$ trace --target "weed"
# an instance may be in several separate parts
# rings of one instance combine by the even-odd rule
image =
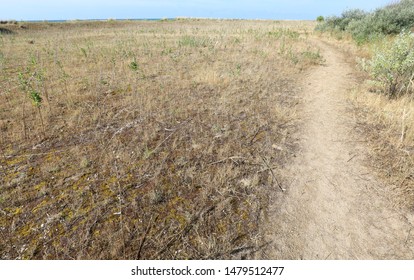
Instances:
[[[34,105],[34,106],[39,107],[41,106],[42,99],[40,95],[40,93],[35,90],[31,90],[30,93],[30,98],[31,98]]]
[[[32,83],[32,78],[36,77],[36,73],[30,73],[30,68],[27,68],[25,73],[21,72],[18,73],[18,77],[21,89],[25,92],[31,100],[33,105],[36,107],[40,120],[41,126],[43,131],[43,135],[45,132],[45,128],[41,111],[40,106],[41,108],[42,102],[42,98],[40,94],[35,88]],[[32,58],[32,64],[35,64],[35,62]],[[25,118],[23,114],[23,122],[25,122]],[[31,75],[29,79],[27,75]],[[23,127],[26,127],[25,123]]]
[[[134,71],[138,71],[139,67],[138,62],[137,64],[135,57],[134,60],[129,64],[129,68]]]
[[[84,57],[87,58],[88,56],[86,49],[81,47],[80,49]]]

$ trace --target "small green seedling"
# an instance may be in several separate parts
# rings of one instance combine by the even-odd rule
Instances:
[[[139,66],[135,59],[129,64],[130,69],[134,71],[137,71],[139,68]]]
[[[40,93],[34,90],[33,89],[30,93],[30,98],[31,98],[33,103],[36,107],[40,107],[42,102],[42,97],[41,99]]]

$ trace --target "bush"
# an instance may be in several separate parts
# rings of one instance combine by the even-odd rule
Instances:
[[[342,30],[346,30],[351,23],[360,21],[367,17],[368,13],[360,9],[350,9],[352,10],[347,10],[342,13],[340,25],[340,29]]]
[[[0,35],[4,35],[3,34],[5,35],[14,34],[14,32],[6,28],[4,28],[0,27]]]
[[[414,67],[414,35],[410,32],[403,32],[393,41],[384,43],[382,47],[378,48],[371,60],[366,61],[362,61],[363,68],[374,78],[378,81],[385,93],[390,97],[395,97],[403,94],[412,93],[413,89]]]
[[[324,20],[325,20],[323,16],[318,16],[316,20],[318,21],[316,22],[324,22]]]
[[[317,29],[322,30],[334,29],[338,30],[345,31],[347,27],[351,22],[360,20],[367,16],[367,13],[362,10],[358,9],[350,9],[352,10],[347,10],[342,13],[341,17],[333,16],[329,17],[324,21],[326,22],[320,22],[320,23],[317,27]]]
[[[398,34],[404,30],[414,26],[414,0],[404,0],[395,4],[389,5],[383,8],[379,9],[358,21],[352,23],[347,27],[347,31],[349,31],[357,42],[369,41],[382,35]]]
[[[321,31],[334,30],[345,31],[349,32],[358,43],[362,43],[384,36],[382,35],[398,34],[404,30],[412,28],[414,25],[414,0],[402,0],[402,1],[380,8],[370,13],[358,9],[348,10],[342,13],[341,17],[334,16],[328,18],[325,22],[318,25],[316,29]]]
[[[377,10],[374,14],[374,19],[375,17],[377,25],[376,29],[384,34],[396,34],[400,33],[403,29],[411,28],[414,24],[414,0],[403,0],[401,2],[387,6],[385,8]]]

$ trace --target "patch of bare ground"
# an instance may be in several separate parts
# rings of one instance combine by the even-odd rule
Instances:
[[[333,46],[317,39],[313,41],[321,48],[326,65],[315,67],[309,71],[302,84],[302,94],[304,101],[301,107],[302,126],[303,130],[298,134],[300,150],[294,163],[288,167],[284,182],[287,186],[286,194],[276,194],[273,210],[269,220],[268,240],[272,241],[273,245],[261,258],[292,259],[414,259],[413,215],[404,210],[394,207],[392,189],[367,166],[367,155],[366,138],[355,131],[357,120],[350,112],[347,100],[347,94],[356,84],[353,71],[342,52]]]

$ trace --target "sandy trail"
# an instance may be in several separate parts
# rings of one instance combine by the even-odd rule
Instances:
[[[289,178],[286,192],[277,196],[274,208],[271,213],[268,239],[273,243],[264,257],[274,259],[414,259],[414,239],[413,216],[402,213],[392,207],[384,187],[363,164],[364,150],[362,141],[352,132],[355,121],[346,109],[346,91],[353,87],[352,69],[345,61],[344,54],[329,45],[315,40],[315,44],[319,46],[326,61],[325,65],[313,68],[302,84],[304,102],[303,107],[303,130],[300,135],[300,143],[301,149],[292,165],[288,170]]]

